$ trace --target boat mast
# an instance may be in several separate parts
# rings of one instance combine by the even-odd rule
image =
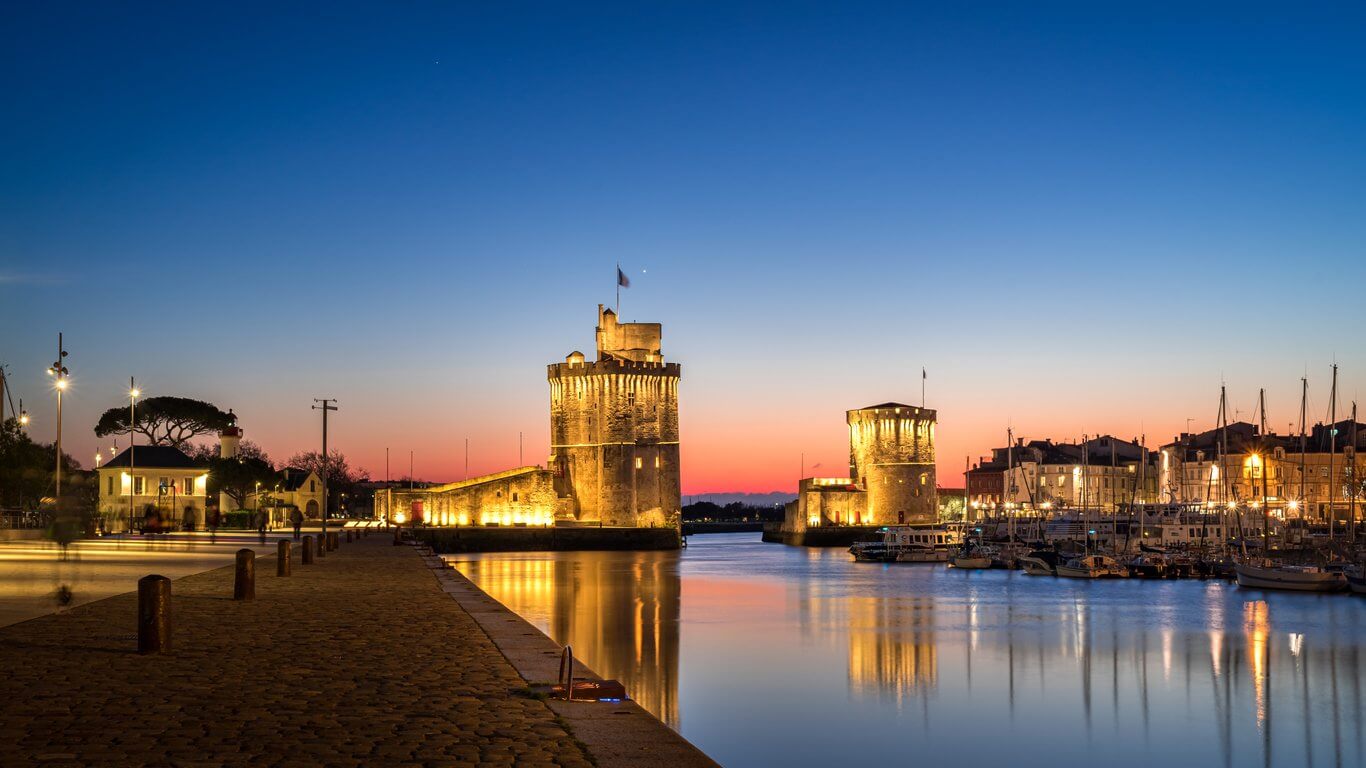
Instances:
[[[1008,426],[1007,437],[1007,483],[1006,485],[1007,497],[1003,505],[1006,516],[1008,521],[1010,520],[1009,506],[1013,497],[1015,488],[1013,472],[1013,427]],[[1007,524],[1009,531],[1009,522]]]
[[[1262,478],[1263,547],[1263,556],[1269,556],[1270,549],[1269,534],[1268,479],[1269,458],[1266,454],[1267,445],[1266,440],[1266,425],[1265,388],[1260,388],[1259,395],[1260,428],[1262,447],[1260,462],[1260,471]]]
[[[1360,486],[1360,482],[1357,471],[1356,452],[1358,448],[1357,407],[1356,401],[1352,401],[1352,426],[1351,430],[1352,464],[1349,474],[1351,486],[1350,507],[1350,515],[1349,542],[1354,545],[1356,541],[1357,518],[1356,513],[1356,500]]]
[[[1082,480],[1081,496],[1082,504],[1082,523],[1086,533],[1086,551],[1089,555],[1091,541],[1089,503],[1089,480],[1088,476],[1089,462],[1088,436],[1084,433],[1081,447],[1082,451],[1082,470],[1081,474]]]
[[[1329,427],[1330,440],[1329,463],[1329,499],[1328,503],[1329,525],[1329,543],[1333,542],[1335,530],[1335,512],[1334,508],[1336,493],[1336,479],[1334,473],[1334,464],[1336,449],[1336,406],[1337,384],[1337,363],[1332,365],[1332,384],[1330,392],[1330,420]]]
[[[1300,413],[1300,477],[1299,502],[1301,506],[1307,505],[1306,490],[1306,476],[1307,472],[1306,459],[1306,431],[1307,409],[1307,377],[1302,377],[1302,399]],[[1300,519],[1306,518],[1307,509],[1300,509]]]

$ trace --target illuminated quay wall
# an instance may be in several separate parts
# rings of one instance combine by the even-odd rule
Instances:
[[[429,526],[549,526],[555,522],[557,500],[552,473],[538,466],[528,466],[443,485],[417,489],[385,488],[376,492],[376,516],[401,524],[420,522]]]

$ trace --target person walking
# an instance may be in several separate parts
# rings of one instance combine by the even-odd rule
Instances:
[[[266,535],[268,515],[265,511],[257,511],[257,517],[258,529],[260,537],[260,543],[264,545],[266,541]]]
[[[303,519],[303,515],[297,507],[290,512],[290,517],[293,527],[293,537],[295,541],[299,541],[301,537],[301,528]]]

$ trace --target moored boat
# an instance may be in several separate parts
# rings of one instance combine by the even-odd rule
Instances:
[[[1058,552],[1051,550],[1036,550],[1019,557],[1017,561],[1025,574],[1035,576],[1057,576],[1056,567],[1059,561]]]
[[[1326,570],[1316,566],[1254,564],[1250,562],[1242,562],[1235,565],[1236,578],[1240,587],[1248,588],[1316,592],[1331,592],[1340,590],[1348,586],[1347,576],[1341,572]]]
[[[1128,578],[1128,570],[1110,557],[1102,555],[1085,555],[1080,557],[1073,558],[1057,566],[1057,575],[1061,577],[1090,579],[1109,578]]]

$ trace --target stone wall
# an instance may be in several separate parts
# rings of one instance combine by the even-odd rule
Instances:
[[[677,364],[606,359],[593,362],[580,362],[572,360],[547,367],[551,394],[551,465],[558,494],[573,499],[572,512],[574,520],[618,526],[676,525],[681,508],[677,398],[680,368]]]
[[[864,522],[878,525],[929,523],[937,521],[937,498],[934,441],[936,412],[931,409],[889,403],[884,405],[849,411],[846,416],[850,429],[850,460],[853,479],[867,494],[867,516]]]
[[[551,471],[538,467],[523,467],[460,482],[420,489],[385,489],[376,492],[375,509],[377,517],[397,520],[396,514],[402,514],[405,521],[412,521],[419,513],[424,524],[431,526],[546,526],[554,524],[557,498]]]

